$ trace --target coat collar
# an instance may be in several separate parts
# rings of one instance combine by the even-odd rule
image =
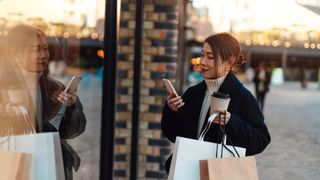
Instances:
[[[222,84],[219,89],[219,92],[232,95],[233,94],[238,94],[243,85],[242,84],[237,78],[232,71],[230,71],[227,76],[226,78]]]

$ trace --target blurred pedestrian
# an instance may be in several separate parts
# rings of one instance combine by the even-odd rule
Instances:
[[[300,68],[300,81],[301,87],[302,89],[306,89],[308,85],[308,82],[306,72],[304,68]]]
[[[245,72],[246,80],[246,82],[252,82],[254,77],[254,75],[255,73],[253,68],[252,67],[248,67]]]
[[[263,110],[264,106],[265,99],[266,95],[269,90],[269,86],[271,78],[271,74],[266,65],[264,62],[260,62],[255,72],[255,76],[254,76],[253,80],[255,84],[256,99],[257,99],[260,109]]]
[[[318,70],[318,89],[320,89],[320,67]]]

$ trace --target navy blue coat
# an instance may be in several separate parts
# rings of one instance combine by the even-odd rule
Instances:
[[[218,91],[225,94],[229,94],[231,99],[228,110],[231,114],[230,120],[225,128],[228,138],[230,138],[235,146],[246,148],[246,155],[253,155],[262,152],[270,142],[271,138],[264,122],[264,117],[254,97],[241,83],[231,71],[225,79]],[[171,142],[175,142],[176,136],[186,137],[193,139],[197,139],[197,130],[200,113],[206,90],[206,84],[203,80],[201,83],[191,87],[181,96],[185,103],[186,104],[176,112],[171,110],[166,103],[163,110],[161,122],[162,129],[164,136],[168,138]],[[221,134],[219,126],[215,124],[213,124],[207,133],[204,139],[206,141],[220,143],[222,138],[217,135]],[[171,158],[170,156],[166,164],[166,169],[168,173]],[[229,140],[226,144],[230,144]]]

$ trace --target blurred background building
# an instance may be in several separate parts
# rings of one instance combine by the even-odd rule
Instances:
[[[300,79],[300,73],[302,68],[308,75],[308,79],[312,81],[317,81],[318,69],[320,65],[319,56],[320,43],[319,42],[319,32],[318,28],[320,24],[319,11],[319,1],[301,1],[285,0],[280,2],[275,0],[265,2],[258,0],[248,0],[242,1],[234,0],[226,2],[217,0],[212,1],[200,0],[194,0],[192,4],[188,6],[189,11],[188,15],[187,32],[186,37],[189,41],[189,47],[192,49],[197,49],[205,37],[212,32],[221,32],[226,31],[235,34],[241,42],[242,51],[246,54],[247,62],[245,66],[240,68],[242,72],[249,68],[255,68],[260,61],[265,61],[271,68],[280,68],[283,72],[283,79],[287,81],[296,81]],[[199,48],[193,55],[189,55],[186,59],[190,59],[189,57],[199,56]]]

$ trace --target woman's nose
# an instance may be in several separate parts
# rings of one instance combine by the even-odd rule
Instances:
[[[201,57],[200,61],[200,65],[203,65],[201,66],[206,65],[207,59],[205,57]]]
[[[47,51],[45,50],[40,50],[39,55],[40,58],[42,59],[47,58]]]

